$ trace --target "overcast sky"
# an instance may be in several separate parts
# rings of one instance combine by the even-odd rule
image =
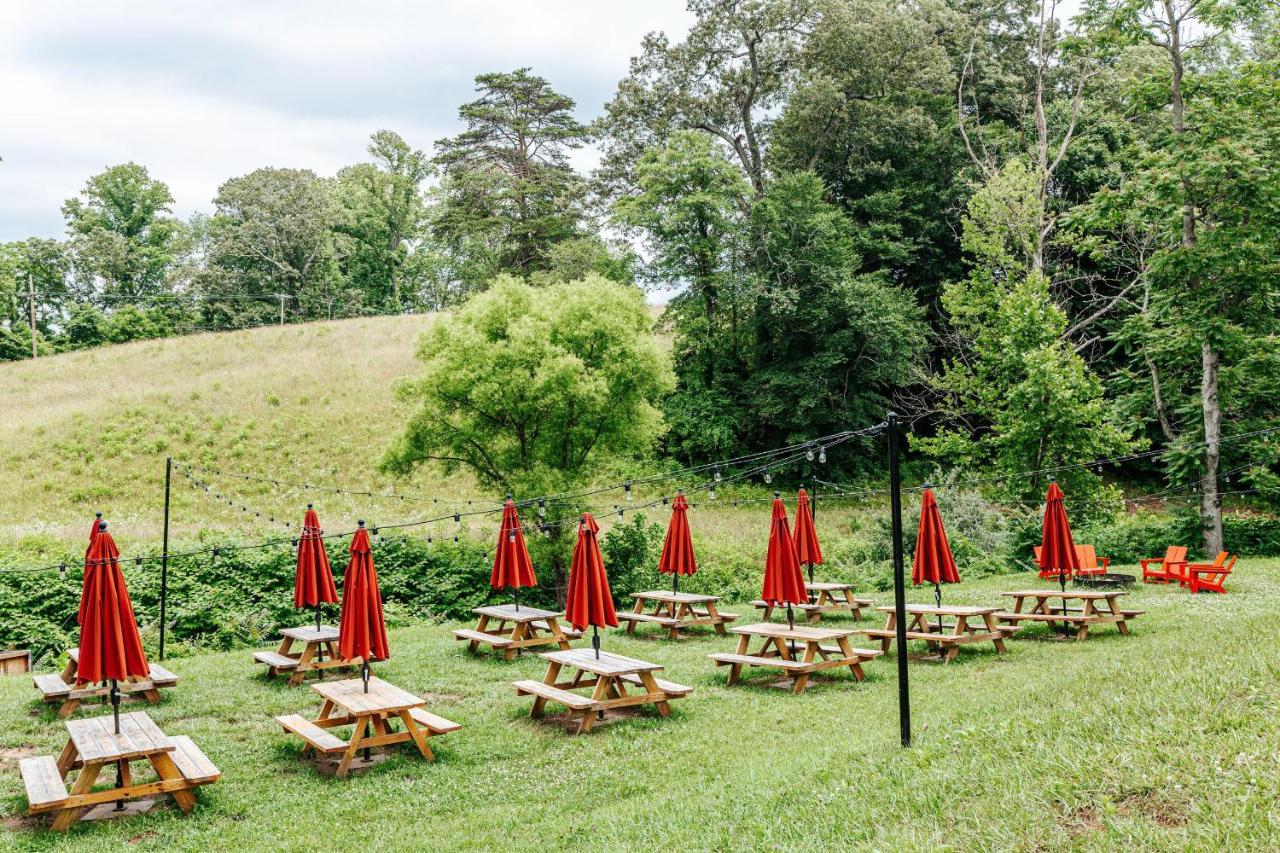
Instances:
[[[305,167],[326,175],[363,158],[369,134],[382,127],[397,131],[413,146],[429,150],[434,140],[457,132],[457,105],[473,98],[473,77],[479,73],[528,66],[577,101],[581,120],[597,116],[647,31],[664,30],[678,39],[691,23],[683,0],[432,0],[426,2],[282,0],[135,0],[99,1],[5,2],[0,26],[0,241],[64,234],[60,205],[79,191],[88,177],[108,166],[133,159],[171,187],[178,216],[209,209],[219,183],[262,166]],[[591,166],[595,156],[584,151],[578,165]]]

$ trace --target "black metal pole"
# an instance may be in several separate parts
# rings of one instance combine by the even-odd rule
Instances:
[[[901,743],[905,748],[911,744],[911,730],[906,628],[905,593],[901,491],[899,450],[899,429],[898,416],[892,410],[887,416],[888,449],[891,501],[894,600],[896,627],[898,689]]]
[[[170,525],[170,508],[172,457],[166,457],[165,490],[164,502],[160,598],[159,658],[162,662],[165,657],[166,620],[167,602],[167,571]]]
[[[597,661],[600,656],[600,640],[597,626],[593,625],[593,631],[592,644]]]

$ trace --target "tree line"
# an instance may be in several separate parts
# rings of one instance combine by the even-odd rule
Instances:
[[[529,69],[479,75],[476,99],[459,107],[462,131],[425,154],[387,130],[372,136],[368,160],[327,177],[296,169],[261,169],[222,185],[210,216],[178,222],[166,186],[133,163],[108,169],[65,205],[67,240],[26,240],[0,249],[4,358],[29,356],[31,311],[40,347],[67,348],[198,327],[338,316],[448,307],[508,276],[536,287],[581,280],[677,290],[661,321],[673,337],[673,383],[660,378],[661,442],[682,459],[720,458],[875,422],[893,405],[916,424],[916,449],[941,463],[975,469],[1032,470],[1163,447],[1162,461],[1136,461],[1122,473],[1196,488],[1209,551],[1220,547],[1223,484],[1275,487],[1276,438],[1224,443],[1222,438],[1274,423],[1280,379],[1280,96],[1280,17],[1267,0],[1090,0],[1065,24],[1047,0],[689,0],[695,23],[681,38],[650,33],[599,116],[582,123],[573,101]],[[1062,473],[1067,492],[1085,499],[1108,495],[1097,470]],[[574,170],[569,154],[588,143],[600,146],[603,162],[591,175]],[[1009,498],[1041,493],[1042,479],[1010,479]]]

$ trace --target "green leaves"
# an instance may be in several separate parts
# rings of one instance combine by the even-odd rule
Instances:
[[[424,366],[421,375],[400,385],[399,398],[416,406],[403,437],[389,450],[383,465],[402,473],[427,460],[438,460],[448,469],[466,465],[490,487],[519,494],[539,494],[563,488],[604,459],[646,452],[663,429],[656,403],[671,385],[669,369],[649,331],[650,324],[640,291],[597,277],[538,288],[504,275],[432,328],[421,341],[418,355]]]

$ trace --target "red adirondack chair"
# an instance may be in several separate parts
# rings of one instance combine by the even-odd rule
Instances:
[[[1142,571],[1142,582],[1168,583],[1177,580],[1180,576],[1180,568],[1186,565],[1187,546],[1170,546],[1163,557],[1144,558],[1140,560]],[[1157,568],[1152,568],[1152,564],[1158,564]]]
[[[1228,552],[1222,551],[1213,564],[1186,564],[1184,572],[1186,579],[1183,585],[1189,587],[1192,593],[1207,591],[1226,594],[1224,586],[1226,578],[1231,572],[1236,562],[1238,555],[1228,555]]]
[[[1096,576],[1108,574],[1110,557],[1098,557],[1094,545],[1076,545],[1076,552],[1079,565],[1076,576]]]

